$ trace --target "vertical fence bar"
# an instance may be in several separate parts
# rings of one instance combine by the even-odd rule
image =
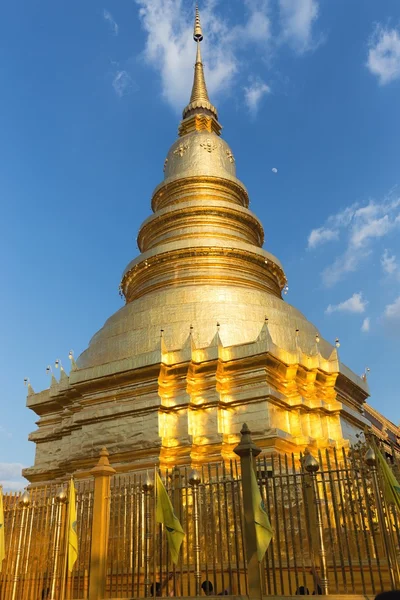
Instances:
[[[287,527],[287,523],[285,507],[285,492],[283,483],[284,481],[284,476],[282,470],[282,465],[281,454],[278,458],[279,474],[279,480],[280,494],[282,515],[283,527],[284,542],[285,546],[286,562],[286,570],[289,590],[289,594],[292,595],[292,583],[290,573],[289,546],[288,534]]]
[[[276,530],[275,528],[277,546],[276,544],[278,555],[278,566],[279,570],[280,590],[279,594],[285,595],[285,584],[283,574],[282,549],[281,551],[281,526],[280,528],[281,521],[279,513],[278,497],[277,496],[277,479],[279,479],[275,469],[275,461],[273,456],[271,463],[272,471],[272,489],[273,503],[275,518]]]
[[[329,503],[328,492],[326,484],[325,468],[324,467],[321,450],[318,453],[319,457],[319,461],[322,468],[320,470],[323,493],[324,502],[326,509],[326,514],[328,529],[332,560],[335,581],[336,593],[339,593],[338,571],[336,562],[335,543],[334,545],[333,530],[329,507]]]
[[[22,550],[22,542],[24,531],[25,522],[30,501],[29,493],[25,492],[19,501],[19,505],[21,510],[21,516],[20,529],[18,539],[18,543],[15,564],[15,569],[12,589],[11,600],[15,600],[17,596],[17,591],[19,579],[19,569],[20,561]]]
[[[233,583],[232,564],[231,543],[230,528],[229,530],[230,523],[228,502],[227,487],[228,483],[225,464],[223,461],[222,465],[223,481],[223,488],[225,516],[225,527],[226,541],[227,561],[228,565],[229,585],[228,592],[232,594]]]
[[[195,471],[190,474],[189,482],[192,487],[193,510],[192,519],[193,517],[194,535],[194,542],[193,546],[194,556],[194,565],[195,587],[195,595],[199,597],[201,588],[200,553],[199,528],[198,492],[198,488],[200,483],[200,475]]]
[[[216,527],[216,531],[218,536],[217,547],[219,550],[219,555],[220,569],[221,579],[222,593],[224,593],[225,589],[224,557],[223,546],[223,525],[221,503],[221,490],[219,466],[218,464],[215,465],[216,481],[216,492],[217,506],[218,526]]]
[[[307,472],[311,474],[314,486],[316,516],[318,536],[320,561],[321,579],[322,594],[328,594],[328,585],[327,566],[323,532],[323,525],[321,509],[321,503],[319,493],[317,477],[317,473],[319,469],[319,462],[309,453],[307,453],[304,462],[304,467]]]
[[[335,447],[333,451],[336,470],[337,477],[340,506],[342,518],[343,528],[347,553],[347,559],[349,567],[349,571],[351,584],[351,593],[355,593],[355,585],[353,564],[352,555],[349,542],[348,530],[346,514],[346,510],[343,493],[343,487],[346,485],[343,482],[343,477],[345,480],[345,476],[343,476],[343,472],[339,465],[336,449]]]
[[[266,559],[265,564],[266,564],[268,580],[270,594],[274,593],[275,595],[278,593],[277,588],[276,570],[275,563],[275,536],[273,536],[269,547],[267,551],[267,558],[270,554],[271,558],[271,563],[272,577],[273,589],[270,583],[269,568],[269,558]],[[266,501],[267,511],[268,515],[271,515],[271,501],[270,497],[268,469],[266,459],[264,455],[264,470],[266,475],[265,480],[265,485]],[[271,476],[272,474],[272,467],[271,469]]]
[[[298,570],[297,560],[296,543],[294,531],[294,521],[292,508],[292,504],[291,489],[289,471],[288,458],[285,453],[285,462],[286,480],[288,495],[289,514],[289,518],[291,538],[291,546],[293,554],[293,562],[295,574],[295,585],[296,591],[299,587]],[[290,578],[290,572],[288,569],[288,574]]]
[[[216,541],[215,518],[215,508],[214,495],[212,481],[211,466],[209,462],[208,467],[208,486],[209,494],[210,512],[211,530],[211,534],[212,544],[211,542],[212,550],[212,561],[213,569],[214,587],[216,586],[217,576],[217,571],[216,566],[217,562],[216,557]]]
[[[236,492],[238,489],[238,483],[234,481],[234,476],[232,460],[230,460],[230,475],[231,487],[232,507],[233,511],[234,533],[235,550],[236,560],[236,593],[240,595],[241,593],[240,565],[239,537],[238,527],[239,523],[237,515],[236,498]],[[233,590],[230,591],[233,593]]]
[[[350,511],[350,526],[352,523],[353,529],[353,537],[355,541],[358,560],[361,579],[363,595],[366,591],[364,572],[362,567],[362,563],[361,552],[359,541],[359,530],[356,518],[356,514],[354,504],[354,492],[353,487],[354,483],[353,478],[350,471],[348,467],[348,463],[346,453],[343,447],[342,450],[342,458],[345,470],[345,476],[347,491],[348,499],[348,503]]]
[[[370,549],[367,533],[367,525],[365,521],[366,517],[366,508],[365,504],[366,500],[361,494],[360,481],[364,478],[365,470],[365,465],[359,464],[356,463],[354,451],[350,459],[353,472],[354,472],[354,480],[356,487],[357,496],[356,501],[358,501],[358,511],[361,521],[361,529],[363,533],[363,537],[364,541],[368,564],[368,568],[370,577],[372,593],[375,593],[375,587],[372,569],[372,565]]]
[[[144,494],[144,594],[147,598],[150,594],[150,541],[152,536],[151,531],[151,520],[150,497],[151,492],[154,487],[154,485],[147,476],[144,482],[143,481],[142,487]]]
[[[56,520],[55,543],[53,573],[51,589],[51,594],[52,598],[56,598],[56,589],[58,581],[58,577],[60,550],[61,533],[63,517],[63,506],[66,504],[67,496],[64,490],[62,488],[56,496],[56,503],[57,507],[56,512]]]

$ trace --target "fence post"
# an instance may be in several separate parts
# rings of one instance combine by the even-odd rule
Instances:
[[[323,522],[321,508],[321,502],[319,494],[318,484],[316,474],[320,467],[318,461],[311,455],[306,448],[305,454],[304,465],[305,470],[311,475],[313,484],[315,503],[315,508],[317,529],[319,546],[321,578],[320,579],[322,591],[323,594],[328,594],[328,580],[326,556],[324,541]]]
[[[199,474],[197,471],[193,471],[189,477],[189,483],[192,487],[193,493],[193,513],[194,535],[194,553],[195,563],[194,567],[195,581],[195,595],[200,597],[201,591],[201,582],[200,559],[199,523],[198,489],[201,479]]]
[[[107,573],[106,568],[110,510],[110,477],[117,472],[110,466],[108,458],[109,454],[105,447],[100,450],[100,457],[98,463],[90,472],[94,479],[94,492],[93,509],[92,534],[90,560],[89,595],[89,600],[103,600],[105,594],[105,590]]]
[[[244,531],[247,566],[248,592],[249,598],[258,598],[262,597],[260,566],[257,555],[257,547],[255,517],[252,498],[251,469],[255,469],[255,458],[260,454],[261,449],[256,446],[251,438],[251,433],[246,423],[244,423],[240,433],[242,437],[240,443],[234,448],[234,452],[240,457],[241,467],[242,489],[244,517]]]

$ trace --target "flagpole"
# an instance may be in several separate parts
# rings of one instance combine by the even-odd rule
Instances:
[[[64,547],[65,545],[64,552],[63,577],[62,581],[61,596],[61,600],[65,600],[65,593],[68,565],[68,553],[69,531],[69,522],[70,518],[69,509],[69,501],[68,498],[66,503],[67,509],[67,515],[65,523],[66,527],[65,526]],[[73,485],[73,480],[72,476],[69,485]]]
[[[150,492],[153,486],[153,485],[149,478],[147,473],[145,480],[142,485],[142,489],[144,493],[144,524],[145,528],[144,551],[144,577],[145,593],[145,597],[149,596],[150,583],[149,574],[150,558],[149,551],[151,534],[150,529],[150,518],[151,518],[149,502],[150,500]]]

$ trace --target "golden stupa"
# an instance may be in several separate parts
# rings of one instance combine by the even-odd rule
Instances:
[[[345,446],[368,422],[362,409],[368,395],[368,384],[339,361],[337,348],[321,338],[317,328],[281,297],[287,282],[280,261],[263,248],[264,234],[260,220],[248,209],[249,199],[245,186],[236,176],[235,155],[222,137],[216,108],[209,102],[199,44],[203,37],[197,10],[194,33],[197,49],[192,92],[179,127],[179,136],[166,155],[163,181],[155,188],[151,203],[153,213],[142,225],[137,239],[141,254],[126,267],[120,286],[127,304],[110,317],[72,367],[69,377],[63,370],[59,381],[52,377],[50,388],[36,394],[30,387],[26,404],[39,416],[38,429],[29,436],[36,445],[35,465],[23,473],[33,483],[65,477],[66,473],[84,473],[95,464],[100,447],[107,446],[113,466],[119,471],[129,471],[155,465],[193,464],[232,456],[243,421],[247,421],[257,445],[266,450],[299,452],[307,447]]]

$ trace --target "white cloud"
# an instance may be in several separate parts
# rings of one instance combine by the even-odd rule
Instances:
[[[385,308],[384,313],[384,317],[387,322],[390,322],[394,324],[400,324],[400,295],[392,304],[388,304]]]
[[[376,219],[367,219],[363,222],[360,222],[353,230],[351,236],[351,242],[354,247],[357,248],[362,246],[372,238],[378,238],[386,235],[394,225],[390,220],[389,215],[385,214],[383,217]]]
[[[363,313],[368,303],[367,301],[363,299],[361,291],[353,294],[350,298],[336,305],[329,305],[326,310],[326,314],[331,314],[334,312],[347,312],[355,314]]]
[[[21,490],[27,485],[27,481],[22,477],[21,473],[24,466],[20,463],[0,463],[0,483],[3,487],[5,491],[16,491]]]
[[[328,241],[334,241],[340,238],[343,239],[344,251],[327,267],[322,271],[322,281],[326,287],[331,287],[343,278],[346,274],[357,270],[361,262],[371,254],[375,241],[386,236],[400,227],[400,198],[393,193],[379,202],[371,200],[365,205],[354,204],[334,215],[330,216],[322,226],[312,230],[308,237],[308,248],[314,248]]]
[[[193,68],[195,57],[195,45],[193,41],[193,11],[188,12],[183,0],[135,0],[140,7],[139,12],[142,25],[147,34],[147,39],[144,54],[146,61],[160,71],[163,97],[175,108],[181,108],[188,103],[190,92],[190,83],[193,77]],[[229,86],[237,69],[237,59],[234,53],[234,42],[231,29],[227,26],[226,22],[217,15],[213,1],[208,1],[201,13],[202,29],[207,32],[201,46],[205,68],[208,90],[211,97]],[[212,52],[208,53],[208,47],[212,47]]]
[[[282,38],[286,41],[299,53],[303,53],[311,49],[315,48],[316,44],[313,40],[313,34],[312,30],[314,22],[317,20],[319,12],[319,5],[318,0],[279,0],[279,4],[282,29]]]
[[[121,97],[128,93],[132,87],[132,79],[130,75],[124,70],[119,70],[115,73],[112,84],[115,91],[118,96]]]
[[[118,25],[111,14],[108,10],[104,9],[103,12],[103,17],[105,20],[109,25],[112,32],[115,36],[118,36],[119,31],[119,27]]]
[[[377,76],[380,84],[383,85],[400,78],[400,30],[395,28],[391,29],[385,28],[379,23],[369,41],[369,46],[367,63],[367,67],[371,73]]]
[[[308,248],[312,249],[324,243],[329,241],[338,239],[339,235],[339,231],[337,230],[322,227],[317,229],[312,230],[308,238]]]
[[[271,33],[271,22],[268,14],[269,4],[269,0],[245,0],[245,5],[247,9],[247,19],[244,25],[235,28],[235,35],[240,37],[247,41],[259,42],[263,43],[270,39]]]
[[[261,101],[264,96],[270,93],[270,87],[259,79],[255,79],[250,82],[249,86],[244,88],[245,102],[251,114],[255,115],[257,112]]]
[[[366,333],[370,331],[370,317],[366,317],[363,321],[361,328],[361,331]]]
[[[302,51],[309,45],[311,38],[311,27],[317,15],[318,9],[318,0],[295,0],[295,4],[305,4],[305,8],[290,9],[287,0],[283,0],[282,24],[284,28],[284,36],[278,35],[274,37],[271,32],[279,28],[272,26],[270,6],[272,0],[246,0],[236,5],[239,11],[227,12],[221,0],[205,0],[201,8],[201,19],[204,35],[201,47],[209,96],[214,103],[218,95],[230,89],[239,70],[243,75],[244,64],[250,65],[247,52],[246,61],[241,64],[241,53],[250,47],[257,50],[257,56],[270,57],[272,46],[283,42],[298,46]],[[180,109],[188,103],[195,59],[195,46],[192,38],[193,26],[193,4],[178,0],[134,0],[139,7],[140,20],[147,36],[144,52],[144,59],[160,73],[163,97],[175,108]],[[262,96],[268,91],[264,88],[255,90]],[[250,93],[250,104],[256,96]],[[235,14],[236,21],[232,21],[232,14]]]
[[[395,255],[389,255],[389,252],[386,248],[381,258],[381,263],[383,271],[389,275],[392,275],[398,272],[399,267],[397,263],[397,260]]]

